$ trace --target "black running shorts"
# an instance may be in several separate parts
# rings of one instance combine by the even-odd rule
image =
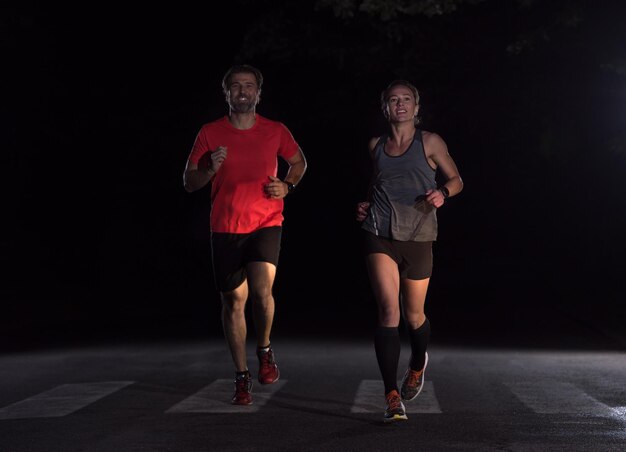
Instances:
[[[279,257],[282,231],[282,226],[275,226],[260,229],[251,233],[244,234],[222,233],[211,233],[211,240],[212,260],[214,277],[217,289],[221,292],[228,292],[237,288],[246,279],[245,266],[251,262],[268,262],[277,266]]]
[[[378,236],[366,230],[362,230],[363,236],[363,247],[365,255],[380,253],[388,255],[397,263],[401,278],[416,280],[426,279],[430,277],[432,273],[433,260],[432,247],[432,241],[421,242],[407,241],[399,241]]]

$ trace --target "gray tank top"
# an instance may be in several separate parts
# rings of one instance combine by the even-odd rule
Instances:
[[[430,189],[436,189],[435,171],[429,164],[426,157],[422,139],[422,131],[417,128],[414,139],[407,150],[400,156],[390,156],[384,150],[384,146],[389,138],[387,134],[381,136],[373,151],[374,171],[374,179],[372,183],[370,205],[368,215],[362,224],[362,228],[379,236],[402,241],[434,241],[437,237],[437,223],[436,208],[425,201],[425,192]]]

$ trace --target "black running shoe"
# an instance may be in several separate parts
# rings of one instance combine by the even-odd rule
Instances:
[[[424,366],[420,371],[415,371],[409,368],[408,368],[403,377],[400,394],[403,400],[410,401],[417,397],[423,388],[425,375],[425,370],[428,363],[428,354],[426,351]]]
[[[405,411],[405,408],[400,397],[397,390],[393,390],[386,395],[386,401],[387,407],[384,414],[384,422],[387,423],[403,420],[407,420],[408,418]]]

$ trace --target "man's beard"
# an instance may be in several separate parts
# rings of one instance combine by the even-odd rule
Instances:
[[[233,112],[240,113],[248,113],[254,111],[257,102],[249,98],[247,102],[242,102],[237,99],[230,101],[230,107]]]

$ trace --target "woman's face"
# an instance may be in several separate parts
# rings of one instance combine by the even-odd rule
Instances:
[[[413,122],[418,113],[419,107],[417,104],[412,90],[405,86],[401,85],[396,85],[388,93],[386,109],[387,109],[387,117],[390,122],[402,122],[409,121]]]

